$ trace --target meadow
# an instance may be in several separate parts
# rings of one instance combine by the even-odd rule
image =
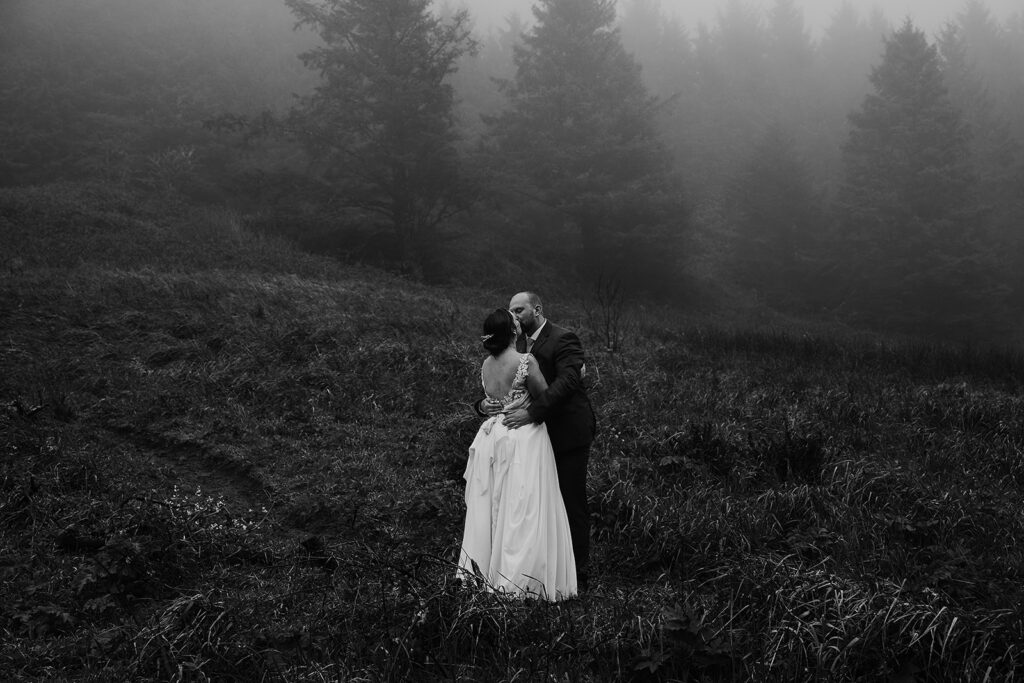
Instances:
[[[798,324],[749,325],[653,305],[610,310],[580,297],[549,295],[552,318],[578,330],[588,350],[588,381],[601,426],[590,465],[594,586],[582,598],[554,605],[511,599],[453,581],[462,521],[465,452],[479,423],[469,406],[478,397],[479,322],[511,294],[505,283],[433,286],[303,253],[286,242],[252,231],[239,213],[144,200],[124,190],[70,183],[0,191],[0,676],[16,680],[263,680],[1010,681],[1020,674],[1024,643],[1024,354],[1012,349],[955,346]]]

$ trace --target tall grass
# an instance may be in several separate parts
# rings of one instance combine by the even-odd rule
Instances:
[[[0,191],[0,238],[25,266],[0,271],[1,576],[0,671],[18,679],[177,680],[1013,680],[1021,667],[1024,521],[1019,514],[1024,432],[1018,353],[794,330],[737,329],[663,313],[628,328],[615,352],[600,342],[601,331],[580,325],[601,430],[590,461],[595,589],[579,600],[551,605],[509,599],[453,580],[462,513],[464,456],[478,423],[468,405],[479,393],[477,327],[495,292],[427,287],[366,269],[342,267],[249,231],[239,214],[150,205],[133,196],[76,185]],[[586,321],[585,311],[563,306],[565,321]]]

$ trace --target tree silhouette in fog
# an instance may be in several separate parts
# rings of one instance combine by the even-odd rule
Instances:
[[[172,185],[204,200],[220,199],[233,189],[227,179],[230,153],[215,134],[203,128],[204,121],[223,112],[286,107],[292,93],[306,88],[301,66],[293,58],[305,36],[290,30],[288,13],[273,0],[222,0],[216,3],[173,3],[160,0],[80,0],[70,4],[54,0],[1,0],[0,5],[0,185],[38,183],[61,179],[98,179],[114,183],[134,182],[165,190]]]
[[[1024,233],[1020,230],[1024,220],[1024,147],[1014,133],[1014,125],[1020,130],[1021,107],[1024,103],[1024,51],[1014,60],[1012,31],[999,25],[981,2],[967,2],[955,20],[947,24],[939,37],[938,45],[951,98],[964,115],[973,132],[971,146],[979,179],[979,197],[989,230],[989,246],[1003,273],[1004,282],[1017,291],[1017,304],[1024,302]]]
[[[808,292],[804,278],[808,272],[808,249],[820,236],[821,214],[803,162],[797,153],[795,139],[779,123],[768,127],[748,162],[732,186],[732,201],[736,215],[735,226],[734,262],[737,282],[759,293],[769,305],[793,307]]]
[[[508,98],[508,108],[489,122],[498,158],[510,169],[505,182],[553,210],[554,237],[578,241],[582,246],[584,270],[632,280],[653,279],[668,272],[677,254],[675,247],[685,221],[678,185],[672,180],[669,156],[657,138],[655,120],[657,101],[646,92],[637,63],[623,48],[615,28],[615,4],[610,0],[542,0],[534,7],[535,25],[515,49],[516,76],[502,86]]]
[[[437,226],[458,207],[459,161],[455,146],[457,136],[453,111],[453,90],[446,80],[463,54],[473,49],[466,12],[455,13],[447,23],[432,15],[429,0],[286,0],[295,15],[319,33],[324,44],[301,55],[305,64],[319,72],[323,81],[295,112],[303,135],[323,181],[332,187],[340,204],[355,211],[355,216],[392,232],[402,263],[417,271],[437,236]]]
[[[909,20],[886,40],[882,63],[869,76],[874,90],[850,117],[851,132],[843,151],[845,181],[839,197],[842,255],[850,287],[846,303],[858,313],[876,321],[917,329],[932,327],[952,332],[969,330],[971,321],[981,310],[982,302],[989,294],[977,240],[980,228],[976,197],[976,178],[971,158],[969,129],[948,95],[936,47]]]
[[[942,60],[944,77],[952,101],[961,112],[971,131],[971,150],[979,182],[979,195],[999,238],[1009,237],[1009,233],[1018,231],[1019,221],[1015,220],[1014,202],[1003,202],[1006,198],[1024,199],[1024,184],[1022,146],[1013,138],[1007,118],[1000,112],[990,94],[988,87],[971,55],[972,50],[965,37],[964,28],[952,23],[946,26],[939,37],[937,46]]]

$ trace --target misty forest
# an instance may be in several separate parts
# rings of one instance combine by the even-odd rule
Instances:
[[[1024,10],[1001,16],[980,0],[966,0],[937,28],[839,0],[824,27],[809,27],[799,0],[720,0],[714,21],[687,25],[661,0],[534,0],[531,11],[488,24],[457,0],[2,0],[0,10],[0,672],[2,680],[258,680],[1015,681],[1024,661],[1024,145]],[[587,353],[586,385],[600,424],[589,465],[593,590],[562,604],[515,599],[453,581],[464,512],[466,452],[479,425],[481,320],[525,288],[541,293],[549,318],[578,332]]]

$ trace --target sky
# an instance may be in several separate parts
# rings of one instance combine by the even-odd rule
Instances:
[[[944,23],[965,6],[967,0],[851,0],[866,16],[874,6],[879,6],[892,24],[900,24],[905,17],[910,16],[916,25],[931,35],[936,35]],[[535,0],[461,0],[462,4],[468,7],[482,30],[494,23],[502,24],[505,16],[517,11],[525,20],[532,17],[530,9]],[[661,0],[661,5],[668,14],[675,15],[689,28],[695,28],[700,21],[712,26],[719,9],[725,5],[727,0]],[[803,0],[797,3],[803,6],[808,27],[816,34],[826,26],[842,0]],[[1001,20],[1024,8],[1021,0],[987,0],[986,4],[996,18]],[[747,0],[749,5],[767,7],[772,4],[770,0]],[[620,8],[624,0],[619,0]]]

